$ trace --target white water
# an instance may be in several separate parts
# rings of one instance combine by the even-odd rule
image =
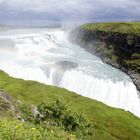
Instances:
[[[29,80],[35,80],[40,82],[65,88],[75,92],[82,95],[95,99],[113,107],[121,108],[131,112],[140,117],[140,100],[135,86],[127,75],[120,71],[104,63],[98,58],[85,51],[78,46],[71,44],[66,38],[64,31],[59,30],[37,29],[31,29],[25,30],[13,30],[9,31],[1,32],[0,39],[0,68],[12,76]]]

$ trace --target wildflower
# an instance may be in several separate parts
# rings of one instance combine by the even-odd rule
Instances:
[[[30,130],[35,131],[36,131],[36,128],[33,128]]]
[[[71,140],[75,140],[75,135],[71,134],[70,135],[69,139]]]
[[[53,132],[55,131],[51,130],[51,134],[55,133]]]
[[[20,125],[16,125],[15,128],[18,129],[22,126]]]
[[[71,134],[71,137],[75,137],[75,135],[73,134]]]

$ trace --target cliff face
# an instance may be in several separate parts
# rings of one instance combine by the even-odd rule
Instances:
[[[77,28],[71,32],[70,39],[72,42],[77,44],[84,48],[85,48],[85,50],[90,52],[91,53],[100,57],[104,62],[109,64],[115,67],[120,69],[129,75],[132,79],[138,90],[140,91],[140,38],[138,35],[122,33],[114,32],[108,32],[97,30],[96,31],[88,30],[81,28]]]
[[[122,33],[121,35],[121,33],[113,32],[98,31],[93,31],[87,30],[80,28],[75,29],[72,34],[76,34],[76,37],[71,39],[77,39],[75,40],[77,43],[77,40],[87,42],[85,43],[93,42],[93,40],[102,41],[106,43],[116,43],[120,45],[119,47],[122,47],[122,49],[126,49],[126,50],[134,52],[132,53],[136,52],[140,52],[140,36]]]

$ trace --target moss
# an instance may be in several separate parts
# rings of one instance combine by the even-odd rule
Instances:
[[[111,45],[107,47],[104,45],[106,44],[102,45],[101,44],[97,47],[96,52],[97,52],[101,54],[103,56],[101,57],[109,58],[112,63],[117,63],[119,61],[119,57],[116,55],[116,51],[114,46],[112,45]]]
[[[135,59],[137,60],[125,60],[124,63],[125,67],[127,67],[127,68],[135,71],[139,73],[140,73],[140,59]]]
[[[102,45],[99,45],[96,50],[96,52],[100,54],[103,57],[109,59],[108,61],[111,61],[111,64],[117,64],[121,65],[126,68],[126,69],[135,71],[136,72],[140,73],[140,54],[138,53],[133,53],[135,54],[127,52],[126,53],[123,49],[122,51],[121,48],[116,47],[118,46],[112,45],[111,45],[107,47],[106,45],[106,47]]]
[[[139,59],[140,59],[140,53],[133,53],[131,58],[134,60]]]

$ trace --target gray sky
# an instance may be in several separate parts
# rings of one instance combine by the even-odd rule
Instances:
[[[0,22],[9,21],[9,22],[15,20],[20,22],[20,21],[24,22],[25,21],[30,21],[34,22],[40,20],[44,21],[57,22],[76,22],[107,21],[132,21],[130,20],[136,21],[134,20],[139,21],[140,19],[140,0],[0,0]]]

